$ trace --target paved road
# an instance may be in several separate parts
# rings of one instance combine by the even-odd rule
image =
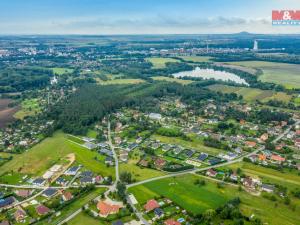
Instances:
[[[113,152],[113,156],[115,161],[115,174],[116,172],[115,177],[116,175],[115,186],[116,184],[119,180],[119,163],[117,154],[116,154],[114,145],[112,144],[111,133],[111,128],[110,121],[108,121],[108,143],[110,147],[112,152]]]
[[[127,194],[127,202],[132,208],[135,214],[144,225],[150,225],[148,221],[144,218],[142,213],[137,209],[128,196]]]
[[[194,173],[207,170],[212,168],[216,168],[228,165],[242,161],[244,157],[248,157],[260,151],[264,150],[264,146],[263,146],[258,149],[250,153],[246,154],[243,155],[238,158],[234,159],[236,160],[229,161],[219,164],[206,167],[197,169],[188,170],[176,173],[171,173],[163,176],[157,177],[152,178],[138,182],[127,185],[127,188],[133,187],[139,185],[154,181],[162,179],[167,178],[178,176],[190,173]],[[285,131],[272,141],[272,143],[276,143],[284,137],[291,130],[293,126],[300,124],[300,120],[298,120],[292,125],[288,127]]]

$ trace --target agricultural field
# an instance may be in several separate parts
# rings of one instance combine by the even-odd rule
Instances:
[[[170,58],[155,57],[151,58],[146,58],[146,60],[150,62],[151,64],[152,62],[153,68],[159,69],[160,68],[165,68],[166,64],[166,63],[171,62],[179,62],[178,60],[171,58]]]
[[[97,82],[102,85],[109,85],[124,84],[137,84],[145,82],[144,80],[140,79],[115,79],[111,80],[103,81],[99,79],[98,78]]]
[[[210,90],[216,91],[224,93],[235,93],[239,95],[243,96],[243,99],[249,102],[255,101],[258,100],[262,102],[267,102],[267,101],[275,99],[287,103],[294,97],[283,92],[277,92],[269,90],[263,90],[254,88],[240,87],[236,87],[232,86],[215,84],[215,85],[208,86]]]
[[[15,155],[13,159],[0,167],[1,175],[7,172],[12,172],[23,174],[40,175],[43,173],[53,165],[57,163],[67,155],[71,153],[75,153],[76,158],[76,162],[83,165],[87,169],[100,174],[103,176],[114,175],[114,169],[111,167],[107,168],[105,164],[100,160],[96,160],[95,157],[100,158],[104,158],[95,151],[91,151],[79,145],[68,140],[67,135],[59,131],[54,134],[53,137],[49,137],[26,152],[21,155]]]
[[[59,75],[61,75],[67,73],[71,73],[75,70],[68,68],[64,68],[54,67],[56,68],[51,68],[54,74]]]
[[[32,116],[40,112],[41,110],[39,102],[39,99],[35,98],[31,99],[27,99],[23,101],[22,101],[21,105],[21,109],[17,112],[14,115],[15,118],[20,119],[24,119],[24,117],[28,116]]]
[[[10,107],[9,106],[10,103],[12,103],[12,100],[10,99],[0,99],[0,128],[7,126],[5,125],[15,120],[14,115],[20,108],[20,106]]]
[[[289,89],[296,88],[300,88],[300,69],[299,65],[295,64],[279,63],[274,62],[256,61],[244,61],[240,62],[228,62],[228,64],[238,65],[253,68],[262,69],[264,74],[260,76],[259,79],[264,82],[270,82],[283,85],[287,88]]]
[[[181,58],[186,61],[190,61],[198,63],[196,62],[210,62],[213,57],[199,56],[182,56],[178,57]]]
[[[187,85],[193,82],[194,81],[189,80],[185,80],[181,79],[168,77],[162,76],[158,76],[156,77],[152,77],[153,80],[164,81],[172,82],[176,82],[180,84]]]
[[[215,208],[222,205],[229,200],[235,197],[240,197],[241,201],[240,209],[244,215],[249,216],[254,215],[260,218],[266,223],[274,225],[283,225],[281,224],[293,225],[297,224],[300,219],[300,209],[296,207],[295,211],[281,202],[273,202],[260,196],[255,196],[243,191],[238,191],[238,187],[226,185],[219,189],[216,182],[202,177],[198,177],[195,175],[185,175],[183,176],[174,177],[155,181],[134,187],[130,188],[129,192],[134,194],[140,205],[143,205],[148,200],[155,197],[164,196],[170,199],[180,206],[195,214],[204,212],[206,209]],[[204,186],[199,186],[194,184],[196,179],[205,179],[206,183]]]

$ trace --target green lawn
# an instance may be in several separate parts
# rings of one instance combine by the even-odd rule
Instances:
[[[122,84],[137,84],[145,82],[144,80],[140,79],[118,79],[103,81],[99,79],[97,80],[99,84],[104,85]]]
[[[86,215],[86,214],[82,212],[79,214],[67,223],[69,224],[67,225],[81,225],[85,224],[92,225],[106,225],[106,223],[104,223],[91,217],[91,216]]]
[[[300,66],[296,64],[278,63],[274,62],[256,61],[244,61],[240,62],[228,62],[228,64],[239,65],[254,68],[262,69],[264,74],[260,76],[259,79],[264,82],[270,82],[283,85],[287,88],[300,88]]]
[[[186,80],[175,78],[160,76],[156,76],[158,77],[152,77],[153,81],[154,80],[162,81],[175,82],[185,85],[192,83],[194,81],[188,80]]]
[[[166,174],[164,172],[146,168],[141,168],[138,166],[134,164],[136,163],[130,160],[128,163],[121,163],[119,169],[121,174],[124,171],[129,172],[131,173],[134,179],[136,179],[136,181],[140,181],[155,177],[161,176]]]
[[[86,136],[92,138],[96,138],[98,133],[96,132],[98,131],[89,129]]]
[[[153,68],[159,69],[157,68],[164,68],[166,67],[166,63],[171,62],[178,62],[178,60],[171,58],[170,58],[155,57],[151,58],[146,58],[146,61],[149,61],[151,64],[152,62]]]
[[[186,61],[199,62],[210,62],[210,61],[212,58],[213,57],[199,56],[181,56],[179,57]]]
[[[197,186],[192,183],[198,178],[192,175],[185,175],[187,176],[182,176],[155,181],[134,187],[129,189],[129,192],[133,193],[137,199],[140,204],[143,205],[151,198],[156,196],[158,197],[162,195],[173,200],[177,204],[184,208],[193,213],[203,213],[206,209],[215,208],[223,204],[232,197],[232,195],[229,190],[223,189],[218,189],[215,183],[209,183],[202,187]]]
[[[56,75],[61,75],[67,73],[71,73],[75,70],[67,68],[63,68],[55,67],[56,68],[52,68],[53,73],[58,74]]]
[[[66,134],[62,132],[57,132],[51,137],[46,139],[29,150],[19,155],[15,155],[13,159],[5,164],[0,168],[0,174],[11,171],[19,172],[25,174],[41,175],[43,173],[53,165],[53,164],[58,163],[69,153],[75,153],[77,163],[82,164],[86,168],[95,172],[95,173],[99,173],[103,176],[114,175],[114,169],[111,167],[107,168],[104,162],[100,162],[95,159],[96,155],[99,159],[101,156],[97,152],[89,150],[76,144],[69,141]]]
[[[296,207],[295,211],[281,202],[277,202],[277,206],[271,201],[260,196],[255,196],[243,191],[238,191],[237,187],[226,185],[222,189],[217,188],[216,182],[206,179],[206,185],[201,187],[194,185],[194,181],[198,177],[194,175],[186,175],[175,178],[169,178],[155,181],[134,187],[130,188],[129,191],[134,194],[140,204],[142,205],[148,200],[154,197],[158,197],[162,195],[169,198],[182,207],[194,213],[201,213],[207,209],[215,208],[225,203],[226,201],[235,197],[240,197],[242,203],[241,203],[240,207],[243,214],[249,216],[254,215],[260,218],[266,223],[274,225],[292,225],[299,224],[300,218],[300,207]],[[206,178],[198,178],[202,180]],[[299,204],[298,200],[295,204]]]
[[[202,141],[196,138],[191,137],[192,139],[192,141],[186,141],[180,138],[174,137],[169,137],[158,135],[152,135],[152,139],[160,140],[160,141],[164,143],[180,145],[186,148],[194,149],[199,151],[200,152],[205,152],[212,155],[218,155],[218,154],[223,152],[224,153],[225,151],[218,149],[205,146],[204,146]]]
[[[23,101],[22,101],[21,105],[21,109],[17,112],[14,115],[15,118],[22,119],[27,116],[32,116],[40,112],[41,110],[39,103],[39,99],[35,98],[31,99],[27,99]]]
[[[269,90],[263,90],[255,88],[237,87],[226,85],[214,84],[216,85],[212,85],[208,88],[214,91],[218,91],[224,93],[235,93],[239,95],[243,96],[244,100],[250,102],[258,100],[264,102],[266,102],[273,99],[279,100],[284,102],[287,103],[294,97],[283,92],[277,92]]]

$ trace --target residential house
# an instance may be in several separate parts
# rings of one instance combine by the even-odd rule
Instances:
[[[80,182],[82,185],[86,185],[94,183],[93,182],[93,178],[88,176],[85,176],[80,178]]]
[[[155,209],[160,207],[160,206],[156,200],[152,199],[150,200],[148,200],[146,204],[144,206],[145,211],[148,212],[149,212]]]
[[[171,219],[169,219],[165,221],[164,222],[165,225],[181,225],[181,223],[175,220],[170,218]]]
[[[258,157],[259,161],[265,161],[267,157],[265,154],[259,154]]]
[[[234,181],[238,181],[238,176],[236,172],[235,171],[230,175],[230,179]]]
[[[154,162],[154,164],[157,168],[162,169],[166,163],[166,161],[165,160],[161,158],[157,158]]]
[[[115,205],[107,203],[103,201],[99,201],[97,204],[97,208],[99,211],[99,215],[102,217],[107,217],[109,215],[118,213],[120,208],[122,208],[118,205]]]
[[[67,191],[64,191],[62,195],[62,200],[64,201],[68,201],[72,199],[73,197],[72,193]]]
[[[52,188],[48,188],[44,191],[43,191],[42,195],[45,197],[50,198],[54,196],[57,192],[57,189]]]
[[[285,161],[285,158],[280,156],[281,155],[277,155],[273,154],[271,157],[271,160],[278,163],[281,163]]]
[[[35,178],[37,179],[33,180],[32,184],[38,186],[43,186],[46,182],[47,181],[43,178]]]
[[[198,160],[203,161],[208,158],[208,154],[206,153],[202,153],[198,156]]]
[[[251,189],[255,189],[255,184],[252,179],[251,177],[247,177],[245,178],[244,178],[242,182],[245,187]]]
[[[75,176],[79,170],[81,168],[78,166],[74,166],[70,168],[63,174],[70,176]]]
[[[265,133],[261,135],[260,139],[263,143],[264,142],[268,140],[268,135],[269,134]]]
[[[47,207],[43,205],[40,205],[36,207],[36,211],[39,216],[40,214],[40,216],[48,214],[50,211],[51,210]]]
[[[151,113],[148,115],[150,119],[155,120],[161,120],[162,119],[162,115],[158,113]]]
[[[2,221],[1,223],[0,221],[0,225],[10,225],[10,222],[8,221]]]
[[[0,199],[0,209],[9,207],[11,205],[15,203],[16,199],[13,197],[12,196],[2,199]]]
[[[120,220],[113,222],[112,225],[124,225],[124,223]]]
[[[215,170],[211,169],[208,169],[206,173],[207,176],[214,177],[218,174]]]
[[[140,160],[138,164],[141,166],[146,167],[148,167],[149,163],[147,160],[143,159],[141,160]]]
[[[19,210],[18,208],[14,214],[14,217],[17,222],[20,223],[27,217],[27,215],[25,211],[23,209],[19,208]]]
[[[97,145],[91,142],[86,142],[82,145],[85,147],[89,149],[90,150],[97,148]]]
[[[105,164],[107,164],[111,166],[115,165],[114,164],[114,159],[112,157],[108,156],[105,158]]]
[[[20,189],[15,192],[17,196],[24,198],[26,198],[30,196],[32,192],[32,190],[26,189]]]
[[[68,181],[61,177],[59,177],[58,179],[57,177],[56,184],[58,184],[64,186],[66,186],[68,182]]]
[[[269,193],[273,193],[275,190],[275,186],[274,185],[262,184],[261,186],[261,190]]]
[[[254,148],[256,146],[256,142],[252,141],[246,141],[245,144],[247,147]]]
[[[160,218],[161,217],[164,215],[164,211],[160,208],[155,208],[154,211],[154,215],[155,213],[156,217]]]

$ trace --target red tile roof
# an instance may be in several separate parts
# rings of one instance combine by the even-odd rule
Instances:
[[[113,214],[118,213],[120,208],[122,208],[118,205],[111,205],[103,201],[99,201],[97,205],[98,210],[101,211],[98,213],[102,216],[106,216],[105,217],[109,215],[109,214]]]
[[[164,224],[167,225],[181,225],[181,223],[177,221],[176,221],[173,219],[169,219],[165,221]]]
[[[144,208],[147,212],[150,211],[154,210],[155,208],[159,208],[160,206],[156,200],[152,199],[151,200],[147,200],[149,201],[144,205]]]
[[[68,201],[72,199],[73,197],[73,195],[69,192],[64,192],[63,195],[63,199],[64,201]]]
[[[277,161],[285,161],[285,158],[282,157],[278,155],[272,155],[271,158],[272,160]]]

